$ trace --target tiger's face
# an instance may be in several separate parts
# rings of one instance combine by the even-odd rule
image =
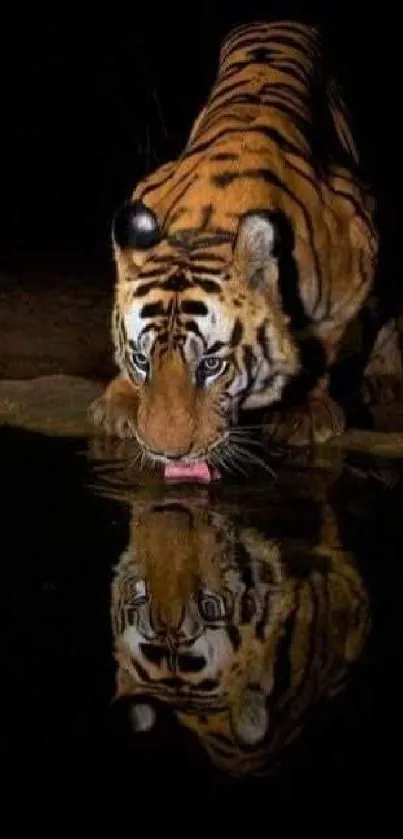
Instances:
[[[123,373],[135,384],[138,394],[137,435],[142,446],[155,460],[195,461],[205,459],[226,441],[229,428],[240,410],[263,407],[278,401],[288,380],[299,370],[298,354],[281,301],[275,225],[268,215],[253,213],[244,216],[233,241],[215,236],[189,236],[152,240],[148,232],[154,223],[154,215],[143,207],[139,210],[126,210],[125,229],[120,218],[117,227],[116,259],[118,271],[114,331],[117,361]],[[142,221],[147,233],[147,247],[138,249],[138,231],[131,230]]]
[[[166,503],[151,505],[132,519],[133,544],[123,553],[116,571],[112,592],[112,617],[116,659],[118,663],[117,682],[118,695],[133,698],[135,728],[145,728],[152,718],[149,705],[145,715],[143,699],[163,701],[185,715],[185,725],[192,727],[193,716],[224,720],[226,726],[233,729],[235,740],[250,745],[263,739],[267,729],[266,694],[270,693],[273,678],[272,667],[264,667],[265,638],[290,609],[291,603],[284,590],[278,545],[264,545],[264,557],[237,557],[237,538],[230,519],[191,504]],[[265,623],[262,632],[256,631],[259,621]],[[252,534],[249,540],[255,553]],[[279,604],[279,591],[283,594]]]

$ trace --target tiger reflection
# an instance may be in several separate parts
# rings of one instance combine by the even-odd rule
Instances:
[[[272,539],[240,517],[184,501],[166,501],[133,508],[130,546],[121,557],[112,584],[112,617],[117,667],[117,696],[134,698],[132,718],[136,729],[149,729],[155,718],[152,699],[163,701],[174,710],[180,722],[195,732],[217,766],[234,775],[267,771],[271,761],[284,746],[299,734],[306,713],[318,699],[330,697],[343,686],[352,664],[359,658],[369,630],[369,604],[367,594],[353,557],[342,551],[337,544],[337,529],[329,507],[323,506],[320,533],[311,539]]]

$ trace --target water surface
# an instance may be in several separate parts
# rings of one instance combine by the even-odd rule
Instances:
[[[3,673],[1,751],[9,771],[6,785],[12,795],[36,796],[39,790],[62,807],[82,802],[102,810],[151,796],[156,803],[180,799],[197,808],[200,820],[214,802],[235,812],[240,801],[255,814],[302,808],[319,807],[370,814],[397,805],[394,788],[401,738],[401,608],[403,585],[402,463],[355,454],[340,458],[332,468],[278,464],[275,476],[251,474],[208,486],[164,485],[158,477],[132,470],[117,485],[114,471],[94,471],[86,440],[57,439],[9,428],[0,429],[3,489],[1,536],[3,574],[1,596],[3,621],[2,646]],[[113,458],[111,444],[103,455]]]

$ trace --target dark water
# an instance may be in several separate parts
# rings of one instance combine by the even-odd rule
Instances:
[[[2,490],[1,549],[2,678],[1,751],[4,774],[2,801],[44,816],[55,804],[60,815],[84,806],[101,816],[108,811],[138,823],[138,817],[174,819],[188,807],[187,830],[207,830],[212,807],[223,807],[227,820],[242,812],[253,820],[280,818],[284,824],[295,815],[304,823],[332,824],[335,816],[382,817],[384,828],[399,808],[402,711],[403,476],[401,463],[350,455],[330,470],[280,465],[275,480],[254,475],[217,486],[165,486],[156,478],[108,490],[86,455],[86,440],[63,440],[3,427],[0,431]]]

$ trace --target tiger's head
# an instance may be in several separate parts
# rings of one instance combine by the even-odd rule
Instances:
[[[165,462],[170,460],[188,462],[204,460],[226,442],[230,425],[241,409],[255,409],[270,405],[279,400],[288,381],[299,371],[299,356],[282,303],[279,280],[281,255],[277,221],[274,215],[262,212],[248,212],[241,217],[235,234],[194,230],[162,235],[156,213],[140,202],[131,202],[117,215],[113,230],[118,279],[116,291],[113,331],[117,362],[123,374],[131,380],[138,392],[137,435],[140,443],[153,459]]]
[[[352,662],[358,658],[368,630],[368,605],[364,584],[350,557],[336,548],[318,550],[310,544],[282,546],[280,539],[266,538],[256,527],[244,526],[231,516],[182,500],[175,502],[151,503],[133,513],[130,545],[120,558],[113,580],[111,610],[117,671],[117,697],[131,701],[131,719],[136,731],[145,731],[154,725],[159,702],[171,707],[180,723],[195,733],[215,764],[234,775],[258,771],[300,733],[307,710],[319,699],[328,696],[341,685]],[[327,519],[325,527],[334,543],[333,522]]]

